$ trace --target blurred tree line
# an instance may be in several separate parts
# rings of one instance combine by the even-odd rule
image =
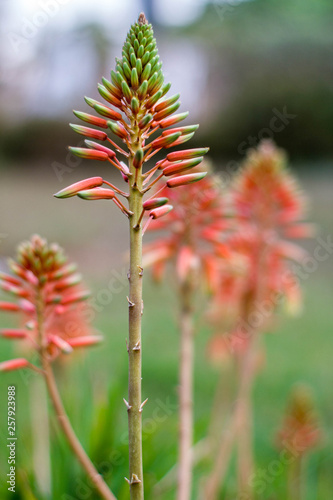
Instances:
[[[260,139],[271,136],[282,147],[286,148],[293,160],[329,159],[333,152],[332,130],[333,118],[332,58],[333,46],[333,3],[329,0],[256,0],[219,2],[215,0],[208,3],[202,17],[188,27],[171,27],[156,26],[157,37],[167,40],[171,37],[179,41],[180,47],[185,38],[204,49],[208,60],[207,88],[200,102],[192,105],[201,108],[202,115],[200,128],[195,140],[210,146],[212,155],[217,158],[240,159],[248,147],[257,145]],[[10,159],[26,161],[44,157],[64,156],[64,147],[70,140],[71,135],[67,126],[69,113],[65,118],[39,117],[26,119],[9,128],[3,119],[0,125],[0,151],[5,160]],[[98,51],[103,65],[109,64],[105,51],[107,36],[95,29],[83,28]],[[197,71],[206,70],[198,66]]]

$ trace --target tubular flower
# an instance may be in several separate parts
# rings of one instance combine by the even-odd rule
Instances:
[[[290,312],[297,312],[301,304],[301,293],[296,274],[295,263],[306,257],[306,252],[290,240],[308,237],[313,234],[313,226],[302,222],[305,209],[305,199],[295,180],[286,168],[284,153],[268,140],[261,142],[257,150],[250,151],[231,188],[231,202],[235,227],[228,239],[229,246],[240,258],[240,267],[225,267],[220,274],[219,286],[208,316],[220,336],[222,332],[230,331],[227,341],[231,350],[240,350],[245,347],[252,330],[251,322],[256,323],[255,315],[261,318],[258,327],[261,331],[266,327],[281,298],[285,299]]]
[[[290,265],[290,261],[300,261],[307,255],[300,246],[293,244],[290,240],[309,237],[313,234],[313,226],[302,222],[305,209],[305,199],[295,180],[286,168],[285,156],[282,150],[278,149],[272,142],[265,140],[260,144],[257,151],[250,152],[245,162],[244,167],[236,179],[232,192],[232,201],[234,206],[236,222],[240,226],[239,234],[235,235],[234,246],[247,257],[250,273],[248,287],[248,294],[252,291],[263,300],[272,300],[276,294],[283,294],[292,309],[298,307],[300,294],[295,273]]]
[[[104,102],[85,97],[86,104],[98,115],[74,110],[74,115],[85,123],[84,125],[70,124],[71,128],[77,133],[86,137],[85,141],[87,148],[69,147],[71,153],[81,158],[110,162],[118,170],[127,184],[130,180],[132,188],[137,187],[143,195],[161,178],[165,177],[169,188],[200,181],[206,173],[190,174],[191,169],[200,163],[209,148],[191,149],[168,154],[145,172],[145,164],[157,153],[161,150],[181,145],[191,139],[199,125],[187,126],[178,126],[188,115],[188,112],[176,113],[180,106],[179,94],[166,97],[171,85],[165,82],[152,28],[142,13],[138,20],[130,29],[122,50],[122,58],[116,60],[115,70],[111,71],[110,80],[102,77],[102,83],[98,85],[98,91]],[[91,178],[77,183],[56,193],[55,197],[62,198],[77,196],[85,200],[110,199],[129,217],[133,216],[132,211],[120,202],[118,195],[128,199],[130,195],[100,178]],[[135,170],[127,167],[117,156],[124,156]],[[145,211],[135,224],[141,224],[144,215],[151,215]],[[93,184],[95,179],[100,179],[100,183]],[[102,145],[90,139],[102,141]],[[107,187],[99,189],[104,183]],[[168,213],[166,209],[159,213]],[[110,187],[110,195],[106,193]],[[118,143],[124,143],[123,148]],[[89,197],[89,190],[93,191]]]
[[[215,176],[209,176],[202,180],[199,193],[194,185],[183,186],[176,190],[163,186],[158,195],[168,197],[174,208],[169,214],[155,223],[150,229],[162,233],[160,238],[144,247],[144,264],[152,266],[153,274],[157,279],[162,277],[167,261],[171,260],[175,261],[176,270],[181,282],[187,279],[188,272],[193,271],[203,277],[210,290],[215,290],[218,285],[217,279],[223,258],[231,255],[224,241],[223,232],[228,229],[229,223],[226,217],[226,209],[222,190]],[[196,171],[193,175],[201,175],[201,171]]]
[[[303,455],[311,449],[317,446],[320,441],[321,435],[317,417],[315,412],[313,398],[311,393],[307,387],[299,385],[293,390],[282,427],[277,436],[277,444],[279,448],[287,448],[296,452],[300,455]]]
[[[78,307],[80,303],[86,301],[90,294],[82,285],[81,275],[76,272],[76,265],[69,263],[62,250],[57,244],[49,244],[43,239],[36,235],[28,241],[21,244],[18,249],[17,258],[9,262],[9,266],[13,274],[0,273],[0,288],[17,299],[16,302],[0,302],[0,310],[21,313],[21,325],[23,320],[24,328],[0,330],[0,337],[16,340],[23,339],[40,354],[47,354],[50,360],[55,359],[61,353],[70,354],[75,347],[93,345],[102,339],[98,336],[89,335],[89,329]],[[27,360],[24,364],[21,358],[17,363],[5,362],[1,364],[2,370],[17,369],[25,366],[34,367]],[[43,331],[39,328],[42,317]]]
[[[312,225],[302,222],[305,210],[305,199],[295,180],[285,167],[285,154],[270,141],[266,140],[261,143],[256,151],[250,151],[242,169],[236,178],[231,191],[231,201],[234,211],[234,220],[239,229],[230,235],[230,245],[237,253],[243,257],[247,272],[243,274],[243,284],[238,284],[244,297],[245,302],[253,299],[270,301],[273,311],[277,302],[275,297],[282,294],[286,298],[291,311],[297,310],[300,304],[300,290],[294,268],[290,263],[294,261],[300,261],[306,256],[306,252],[298,245],[294,244],[291,240],[309,237],[313,234],[314,229]],[[222,296],[225,292],[226,288],[230,287],[231,278],[227,276],[222,276],[220,290]]]

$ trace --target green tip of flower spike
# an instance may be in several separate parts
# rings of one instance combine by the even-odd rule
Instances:
[[[162,72],[155,40],[152,27],[148,22],[144,14],[141,13],[137,22],[132,25],[127,35],[122,52],[122,59],[117,59],[116,74],[112,75],[114,85],[127,89],[127,85],[131,91],[137,91],[140,98],[146,85],[142,88],[143,82],[148,81],[148,93],[151,95],[155,94],[163,85],[164,78]],[[125,82],[126,86],[122,83]]]

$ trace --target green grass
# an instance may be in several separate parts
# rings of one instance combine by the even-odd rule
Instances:
[[[257,378],[254,389],[256,463],[258,468],[267,469],[280,453],[275,447],[275,436],[281,422],[290,391],[295,383],[304,382],[313,389],[323,434],[321,445],[310,455],[306,477],[306,500],[328,500],[333,489],[333,432],[331,424],[333,417],[332,381],[333,325],[331,276],[332,257],[303,283],[305,289],[303,316],[292,318],[280,313],[273,332],[262,336],[266,354],[265,366]],[[93,460],[113,488],[119,500],[128,499],[128,488],[124,478],[127,474],[127,426],[126,409],[121,399],[127,395],[127,356],[125,342],[127,327],[127,280],[122,278],[123,285],[118,293],[112,294],[112,300],[95,318],[94,327],[104,333],[105,344],[74,356],[57,365],[57,376],[66,407],[76,431]],[[115,210],[106,210],[107,204],[86,204],[79,201],[60,202],[50,197],[59,185],[52,176],[40,179],[37,173],[27,181],[25,176],[14,178],[10,173],[2,179],[4,194],[0,200],[0,209],[3,216],[2,232],[9,236],[1,242],[1,255],[9,255],[20,240],[29,237],[33,229],[64,245],[71,258],[77,261],[99,305],[100,291],[106,288],[114,270],[126,269],[125,239],[126,230]],[[145,309],[143,320],[143,397],[150,399],[143,412],[146,500],[173,500],[176,492],[172,488],[159,497],[152,494],[152,487],[175,464],[177,457],[177,405],[178,359],[177,298],[173,292],[172,279],[167,280],[170,286],[155,286],[147,279],[144,293]],[[59,431],[52,415],[51,424],[52,496],[48,498],[39,491],[32,459],[33,444],[31,407],[39,408],[38,399],[44,395],[31,389],[31,382],[36,375],[27,378],[28,371],[0,375],[0,498],[4,500],[97,500]],[[210,334],[208,327],[202,327],[196,338],[195,391],[195,441],[200,441],[205,435],[209,419],[209,412],[218,374],[206,359],[206,344]],[[7,385],[17,385],[17,417],[18,431],[17,454],[17,494],[7,492],[6,403]],[[303,180],[313,198],[314,219],[329,234],[332,203],[328,177],[315,179],[308,177]],[[286,471],[282,470],[255,500],[285,500]],[[209,458],[195,468],[193,500],[203,476],[209,472]],[[236,500],[234,467],[230,467],[225,494],[220,499]],[[0,361],[13,356],[13,344],[2,339]],[[84,177],[86,172],[75,172],[64,179],[64,185]],[[0,326],[14,325],[14,319],[1,313]],[[28,202],[32,219],[26,220],[22,215]],[[311,252],[317,243],[311,241],[306,247]],[[44,429],[46,423],[38,419],[37,428]],[[15,198],[9,195],[15,184]],[[45,464],[41,461],[38,475]],[[231,383],[226,376],[226,385]]]
[[[332,379],[331,360],[333,351],[332,318],[328,315],[330,299],[321,279],[314,278],[307,286],[304,314],[298,318],[281,318],[275,332],[264,336],[267,355],[265,367],[256,380],[254,394],[255,418],[255,447],[257,466],[264,469],[279,456],[274,444],[275,434],[281,421],[290,389],[298,381],[307,383],[314,391],[323,432],[322,444],[312,455],[307,468],[307,499],[326,500],[333,486],[333,479],[329,472],[333,465],[332,447],[333,435],[330,425],[333,409],[331,395]],[[74,426],[83,443],[100,469],[109,472],[107,476],[120,500],[127,498],[127,488],[123,478],[127,474],[126,413],[122,400],[127,391],[127,357],[124,339],[126,328],[126,305],[120,293],[112,302],[109,312],[105,309],[97,318],[96,325],[105,335],[105,344],[58,366],[57,373],[64,400]],[[177,456],[177,388],[178,338],[175,309],[176,299],[170,291],[151,285],[146,289],[145,300],[149,305],[145,313],[143,352],[144,358],[143,379],[144,397],[150,397],[143,417],[147,499],[152,498],[151,488],[173,465]],[[29,476],[34,497],[22,493],[23,483],[19,480],[17,497],[9,493],[8,498],[44,498],[35,487],[31,459],[32,451],[31,424],[29,416],[29,395],[25,381],[19,373],[2,374],[0,381],[1,401],[5,400],[7,385],[17,384],[18,452],[18,467],[25,470]],[[58,442],[59,432],[52,418],[51,430],[52,434],[53,498],[65,500],[64,491],[76,500],[79,484],[89,499],[97,498],[84,487],[85,479],[62,438]],[[196,354],[195,387],[196,441],[204,437],[208,422],[210,403],[217,375],[205,357],[205,345],[210,332],[204,330],[198,333]],[[263,498],[285,499],[285,470],[267,485]],[[200,476],[208,472],[208,462],[198,466],[195,476],[195,491],[200,481]],[[234,498],[234,473],[231,468],[228,480],[228,495],[224,498]],[[2,419],[1,424],[2,444],[6,433],[5,407],[2,403],[1,411]],[[10,356],[12,343],[2,341],[2,359]],[[1,471],[6,471],[6,452],[4,444],[1,449]],[[174,489],[160,497],[164,500],[174,499]],[[1,498],[6,498],[6,488],[2,482]],[[156,421],[156,407],[161,408]]]

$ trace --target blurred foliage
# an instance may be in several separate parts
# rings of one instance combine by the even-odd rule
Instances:
[[[331,63],[333,55],[333,32],[331,28],[333,17],[333,4],[328,0],[251,0],[240,2],[219,2],[215,0],[208,4],[202,17],[194,24],[187,27],[163,29],[156,27],[158,37],[178,37],[180,45],[184,36],[205,49],[208,59],[208,85],[203,98],[211,112],[203,110],[203,117],[197,137],[192,141],[193,146],[199,141],[211,146],[211,156],[236,159],[244,154],[246,148],[257,144],[260,138],[271,136],[282,147],[287,149],[293,160],[308,158],[327,159],[333,155],[332,127],[333,123],[333,67]],[[5,157],[17,160],[42,158],[57,155],[67,142],[69,135],[65,116],[64,122],[37,120],[22,123],[19,127],[7,129],[6,122],[2,121],[0,133],[0,150]],[[101,74],[106,63],[107,34],[95,24],[76,29],[91,38]],[[283,109],[295,116],[277,132],[269,127],[276,110],[282,113]]]
[[[286,468],[276,476],[270,472],[269,465],[280,458],[275,446],[275,436],[285,410],[285,402],[291,387],[300,380],[313,387],[324,437],[321,446],[311,454],[304,485],[309,499],[326,500],[330,497],[333,486],[332,467],[332,453],[333,437],[331,425],[333,410],[328,381],[330,377],[332,344],[330,318],[326,313],[330,305],[329,287],[317,276],[306,290],[305,314],[298,318],[284,318],[279,322],[277,334],[266,334],[264,340],[267,350],[266,364],[256,383],[254,394],[255,420],[255,446],[257,467],[268,474],[270,480],[262,495],[257,495],[256,500],[286,498]],[[71,363],[58,363],[57,377],[64,402],[76,431],[100,472],[104,474],[120,500],[128,499],[128,487],[123,477],[128,475],[126,410],[122,400],[127,394],[127,358],[124,339],[127,324],[125,299],[120,293],[108,308],[98,315],[96,325],[105,335],[105,345],[75,356]],[[171,288],[153,286],[147,282],[145,301],[150,304],[144,315],[144,353],[143,382],[144,397],[150,397],[143,416],[143,427],[146,498],[156,500],[174,500],[175,488],[171,488],[160,495],[153,493],[153,485],[165,475],[177,460],[177,443],[176,438],[178,426],[177,408],[178,358],[176,354],[179,340],[176,314],[169,314],[177,306]],[[5,395],[8,385],[17,384],[18,465],[17,494],[8,493],[4,481],[0,487],[0,499],[31,500],[49,500],[39,492],[31,459],[33,446],[29,408],[31,393],[27,388],[27,372],[15,372],[1,375],[0,392]],[[80,498],[87,500],[98,500],[97,494],[92,492],[89,483],[74,459],[51,411],[51,452],[53,484],[53,499],[72,500]],[[195,441],[200,441],[206,434],[212,398],[218,376],[217,370],[209,364],[205,355],[209,332],[204,326],[197,335],[195,379]],[[212,465],[208,456],[196,466],[194,491],[198,491],[200,483]],[[236,494],[235,467],[231,465],[224,500],[235,500]],[[2,358],[9,357],[14,344],[1,340]],[[6,471],[6,447],[0,448],[0,465],[2,471]],[[11,324],[13,320],[2,314],[1,325]],[[5,397],[0,401],[0,413],[5,416]],[[94,290],[98,290],[104,283],[95,283]],[[224,383],[233,383],[227,375]],[[5,424],[1,428],[5,438]]]
[[[296,115],[281,132],[272,132],[271,136],[295,158],[327,157],[333,154],[332,128],[333,124],[333,90],[332,86],[333,68],[331,63],[333,55],[333,33],[331,27],[333,16],[333,3],[325,0],[314,1],[310,0],[250,0],[237,4],[212,2],[201,19],[185,31],[187,35],[207,46],[212,60],[210,80],[218,82],[224,94],[223,82],[227,80],[227,104],[219,107],[217,119],[212,119],[206,128],[201,130],[207,144],[211,146],[213,155],[235,157],[236,153],[244,154],[244,140],[250,146],[258,143],[261,135],[266,138],[269,134],[270,122],[274,115],[274,109]]]

